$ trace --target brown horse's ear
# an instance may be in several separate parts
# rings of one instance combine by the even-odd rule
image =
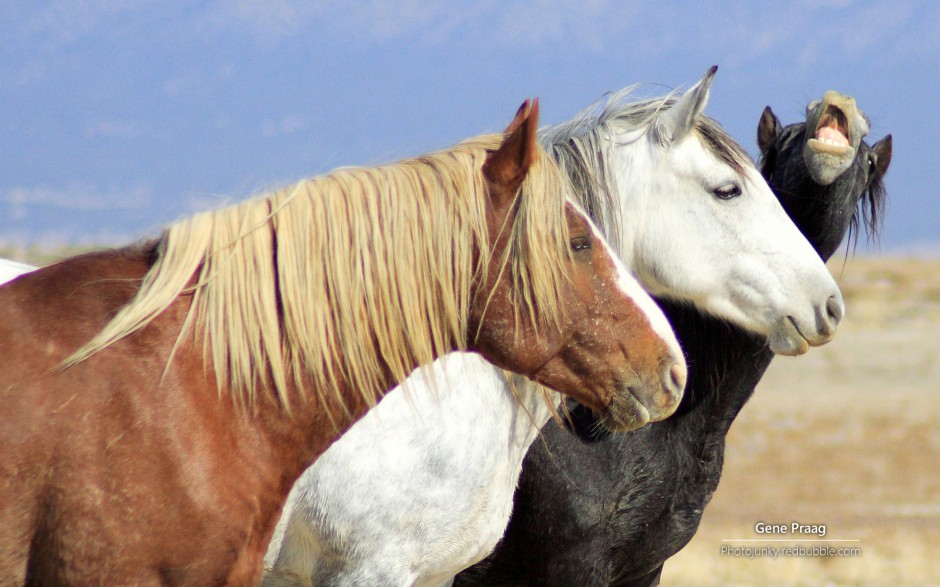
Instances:
[[[509,203],[518,191],[527,172],[535,159],[537,151],[536,135],[538,126],[539,103],[537,98],[530,103],[527,99],[519,108],[514,119],[505,130],[505,138],[497,150],[489,154],[483,168],[484,175],[491,184],[490,194],[494,205],[504,205]]]
[[[757,141],[760,152],[765,154],[769,148],[773,145],[779,135],[782,131],[782,127],[779,120],[772,111],[769,105],[763,111],[759,123],[757,133]]]

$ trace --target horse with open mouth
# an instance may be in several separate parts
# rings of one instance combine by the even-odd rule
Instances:
[[[110,584],[251,585],[260,579],[263,554],[292,483],[337,437],[416,367],[453,350],[475,351],[501,367],[530,375],[620,421],[631,421],[639,410],[659,416],[670,413],[681,396],[686,367],[665,318],[608,253],[588,218],[564,201],[567,182],[536,142],[537,108],[526,103],[503,135],[484,135],[443,151],[382,167],[341,169],[221,210],[199,214],[171,225],[156,242],[72,258],[20,277],[0,288],[0,493],[0,584],[106,585]]]
[[[724,320],[709,316],[686,304],[660,300],[681,341],[689,363],[689,382],[679,409],[670,419],[627,434],[608,435],[598,427],[595,414],[572,404],[572,431],[550,426],[543,430],[544,443],[536,443],[526,458],[510,524],[502,543],[489,559],[457,577],[456,585],[566,585],[644,587],[658,584],[664,563],[691,540],[721,476],[726,434],[775,355],[765,341]],[[830,92],[807,107],[806,121],[783,127],[768,106],[758,125],[759,167],[786,211],[823,259],[828,259],[848,234],[850,244],[858,237],[857,226],[863,222],[870,235],[877,236],[886,195],[883,179],[891,159],[892,139],[889,135],[870,146],[863,140],[871,124],[852,98]],[[833,144],[821,146],[819,136]]]
[[[871,235],[876,235],[885,202],[884,176],[890,164],[892,152],[892,138],[890,134],[869,146],[864,140],[870,131],[871,122],[852,97],[828,90],[821,99],[813,101],[807,106],[805,121],[784,127],[768,105],[762,114],[758,129],[758,144],[761,154],[760,167],[784,208],[824,259],[829,259],[846,236],[854,243],[861,217]]]
[[[438,361],[433,372],[413,375],[406,390],[396,391],[338,441],[296,483],[266,557],[266,586],[319,584],[437,585],[449,582],[455,573],[486,556],[504,533],[524,454],[552,413],[535,384],[519,380],[508,384],[498,369],[471,355],[452,355]],[[702,115],[715,69],[682,96],[631,102],[632,88],[618,93],[566,123],[541,131],[541,139],[571,179],[582,205],[597,219],[631,271],[652,291],[720,317],[768,339],[776,351],[793,355],[830,340],[842,315],[841,294],[820,260],[787,217],[746,153],[713,121]],[[552,467],[553,473],[576,489],[581,468]],[[609,428],[610,419],[601,414],[592,421],[599,428]],[[571,501],[588,505],[593,496],[590,491]],[[662,448],[648,445],[645,459],[653,459]],[[611,466],[595,458],[589,466],[607,470]],[[649,421],[635,420],[634,428]]]

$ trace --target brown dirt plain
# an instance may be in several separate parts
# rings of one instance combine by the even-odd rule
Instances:
[[[740,586],[749,585],[864,586],[940,585],[940,260],[859,257],[832,261],[829,267],[840,283],[847,305],[846,317],[834,341],[797,358],[777,357],[730,431],[722,480],[693,541],[665,565],[662,586]],[[722,542],[727,540],[792,539],[794,535],[763,535],[755,533],[756,522],[787,524],[794,522],[827,525],[826,539],[858,542]],[[861,549],[857,556],[800,556],[754,557],[721,555],[722,544],[741,548],[820,546]]]

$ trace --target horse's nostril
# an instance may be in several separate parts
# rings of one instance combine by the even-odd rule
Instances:
[[[661,392],[656,395],[656,399],[657,407],[663,410],[668,410],[667,415],[673,411],[682,397],[686,383],[687,375],[687,370],[684,362],[679,362],[671,365],[665,373],[663,373],[662,388]]]
[[[833,323],[833,326],[837,326],[841,321],[844,315],[844,305],[841,299],[835,296],[830,296],[827,301],[826,308],[828,316]]]
[[[659,390],[653,394],[650,413],[652,421],[659,421],[669,416],[676,410],[683,395],[687,376],[685,363],[680,361],[663,370],[660,383]]]
[[[676,363],[670,368],[669,373],[670,380],[673,388],[678,395],[681,395],[686,385],[687,373],[685,366],[679,363]]]

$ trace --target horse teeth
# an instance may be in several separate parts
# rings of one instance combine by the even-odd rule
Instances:
[[[818,143],[830,146],[841,148],[847,148],[850,146],[843,141],[835,140],[833,139],[816,137],[815,139]]]
[[[827,145],[840,146],[848,146],[849,144],[848,138],[839,129],[828,126],[822,126],[817,130],[815,138]]]

